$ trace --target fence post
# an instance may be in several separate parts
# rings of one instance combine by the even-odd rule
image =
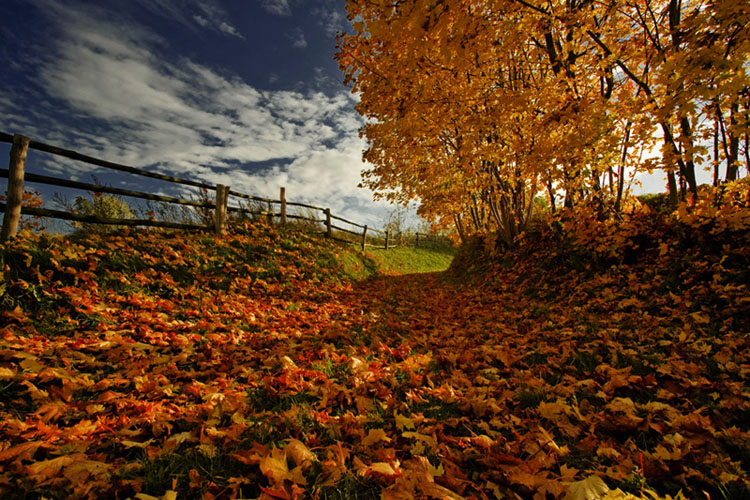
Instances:
[[[331,211],[330,207],[325,209],[326,219],[326,238],[331,238],[329,237],[333,236],[333,232],[331,229]]]
[[[273,219],[274,215],[273,212],[269,211],[270,212],[266,212],[266,221],[268,226],[272,226],[273,224]]]
[[[361,246],[361,250],[364,251],[365,249],[366,243],[367,225],[365,225],[364,228],[362,236]]]
[[[281,212],[281,217],[280,222],[282,226],[286,224],[287,220],[287,210],[285,192],[285,187],[281,187],[280,190]]]
[[[216,187],[216,199],[215,222],[215,234],[220,236],[224,234],[225,230],[225,225],[229,187],[219,184]]]
[[[24,184],[24,173],[26,156],[30,139],[19,134],[14,134],[12,145],[10,152],[9,173],[8,177],[6,207],[3,219],[2,229],[0,232],[0,242],[4,242],[17,234],[17,227],[20,219],[23,200]]]
[[[419,233],[417,232],[416,234],[415,247],[419,247]]]
[[[385,250],[388,250],[389,246],[389,242],[390,232],[389,230],[386,230],[385,235]]]
[[[325,210],[326,220],[326,238],[331,238],[332,236],[332,232],[331,213],[330,208],[326,208]]]

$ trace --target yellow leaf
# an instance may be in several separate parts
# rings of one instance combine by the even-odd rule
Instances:
[[[302,485],[306,485],[307,481],[303,473],[302,466],[296,467],[285,475],[284,478],[298,484]]]
[[[565,405],[553,402],[549,403],[545,402],[541,402],[539,405],[539,412],[542,417],[552,422],[555,422],[559,419],[560,415],[565,415],[567,407]]]
[[[432,436],[415,432],[404,432],[401,436],[408,438],[413,438],[425,443],[432,448],[437,447],[437,439]]]
[[[49,477],[57,475],[62,468],[72,463],[77,457],[69,455],[65,455],[56,458],[33,463],[25,468],[30,475],[43,475]]]
[[[25,371],[33,373],[37,373],[42,370],[47,366],[41,364],[37,361],[36,357],[30,357],[23,360],[19,363],[20,367]]]
[[[0,367],[0,379],[6,380],[5,379],[13,378],[16,374],[11,369],[3,367]]]
[[[285,453],[288,458],[292,458],[297,465],[303,465],[307,466],[312,461],[316,459],[315,455],[310,451],[304,443],[296,439],[290,439],[284,450]]]
[[[568,493],[564,498],[564,500],[601,500],[608,491],[609,493],[609,488],[603,480],[597,476],[592,475],[585,479],[580,481],[574,482],[570,484]]]
[[[135,497],[138,500],[177,500],[177,492],[173,490],[169,490],[161,497],[155,497],[151,495],[140,493],[136,494]]]
[[[421,491],[426,494],[432,497],[444,499],[457,500],[463,500],[465,498],[448,489],[435,483],[425,482],[427,483],[420,483],[418,486]]]
[[[73,483],[83,483],[93,477],[106,476],[110,469],[110,465],[104,462],[89,460],[83,460],[74,463],[64,469],[64,476]]]
[[[395,421],[397,429],[401,431],[406,428],[407,429],[414,429],[415,427],[413,420],[397,413],[395,413]]]
[[[437,468],[433,466],[428,461],[428,473],[433,477],[437,477],[441,476],[445,474],[445,470],[442,464],[440,464]]]
[[[259,464],[262,473],[274,483],[283,481],[289,471],[287,465],[286,456],[283,451],[274,446],[271,454],[263,458]]]
[[[366,470],[370,472],[373,472],[385,475],[395,475],[396,472],[391,465],[385,462],[376,462],[368,466]]]
[[[93,415],[99,413],[104,413],[107,409],[104,405],[98,404],[92,404],[86,406],[86,411],[89,415]]]
[[[669,434],[663,437],[665,442],[674,446],[679,446],[682,442],[684,439],[682,435],[678,433],[673,433],[675,434]]]
[[[292,359],[288,356],[283,356],[281,359],[282,367],[286,370],[293,370],[297,369],[297,366]]]
[[[487,481],[484,486],[485,489],[489,490],[493,493],[496,500],[503,500],[506,496],[500,489],[497,484],[489,481]]]
[[[380,441],[390,442],[391,440],[386,434],[383,429],[371,429],[366,437],[362,441],[362,445],[368,447]]]
[[[706,324],[710,323],[710,319],[706,314],[699,312],[694,312],[690,314],[692,318],[696,321],[696,323],[702,324]]]

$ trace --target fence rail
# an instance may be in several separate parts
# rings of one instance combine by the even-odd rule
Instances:
[[[35,207],[21,207],[21,214],[24,215],[55,218],[63,220],[111,225],[140,226],[160,227],[177,229],[200,230],[205,230],[206,226],[179,223],[146,219],[118,219],[102,217],[94,215],[85,215],[50,209]],[[0,210],[6,211],[7,205],[0,202]]]
[[[218,235],[224,234],[227,222],[226,215],[228,211],[253,214],[266,218],[270,225],[278,217],[283,226],[289,219],[301,220],[325,224],[325,238],[357,244],[364,250],[366,246],[374,246],[367,242],[368,231],[385,235],[384,246],[386,250],[393,246],[390,232],[377,230],[332,214],[330,209],[299,202],[286,202],[286,188],[281,187],[279,200],[250,195],[231,190],[225,185],[214,185],[152,172],[96,158],[73,151],[31,140],[23,135],[0,132],[0,142],[11,143],[9,169],[0,169],[0,178],[8,178],[6,203],[0,203],[0,208],[4,214],[0,242],[6,241],[16,234],[21,215],[44,217],[79,222],[128,226],[140,226],[195,230],[212,230]],[[187,224],[149,219],[116,219],[43,208],[22,206],[25,182],[36,183],[132,197],[214,210],[212,225]],[[119,188],[81,182],[25,172],[26,155],[32,149],[109,169],[161,180],[172,183],[215,191],[215,201],[196,201]],[[269,211],[254,210],[228,205],[228,196],[269,204]],[[286,213],[288,206],[300,207],[323,212],[325,218],[321,219]],[[335,237],[333,233],[334,228],[338,232],[361,236],[360,240],[356,242]],[[332,225],[332,220],[340,221],[361,229],[361,232]],[[270,211],[270,204],[280,204],[280,213]]]

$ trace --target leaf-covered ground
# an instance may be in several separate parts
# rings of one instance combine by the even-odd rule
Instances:
[[[686,226],[653,217],[630,220],[624,229],[592,224],[561,223],[528,236],[518,252],[497,255],[489,265],[478,244],[458,256],[453,273],[385,276],[353,284],[340,279],[340,250],[307,236],[252,226],[223,240],[200,236],[137,233],[125,236],[96,236],[67,242],[36,236],[18,240],[5,247],[0,342],[0,495],[4,498],[121,498],[149,495],[183,498],[563,498],[577,482],[598,475],[611,487],[637,493],[644,487],[672,495],[681,490],[691,498],[747,498],[750,463],[749,260],[748,232],[698,221]]]

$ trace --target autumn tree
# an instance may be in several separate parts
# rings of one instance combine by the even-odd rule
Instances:
[[[620,210],[626,170],[664,169],[674,201],[688,192],[697,197],[697,171],[707,158],[705,145],[717,122],[723,125],[727,181],[737,177],[741,136],[747,136],[749,7],[729,1],[684,3],[679,0],[646,0],[642,2],[573,0],[540,2],[523,0],[419,1],[386,2],[370,0],[349,0],[348,9],[354,32],[340,36],[337,59],[354,91],[360,95],[357,110],[369,120],[362,131],[369,144],[364,156],[371,166],[364,174],[364,184],[392,201],[421,200],[420,214],[430,219],[456,222],[463,231],[495,231],[510,244],[528,222],[534,196],[544,189],[554,209],[562,203],[569,208],[592,203],[601,216]],[[657,138],[664,144],[657,164],[648,154]]]

